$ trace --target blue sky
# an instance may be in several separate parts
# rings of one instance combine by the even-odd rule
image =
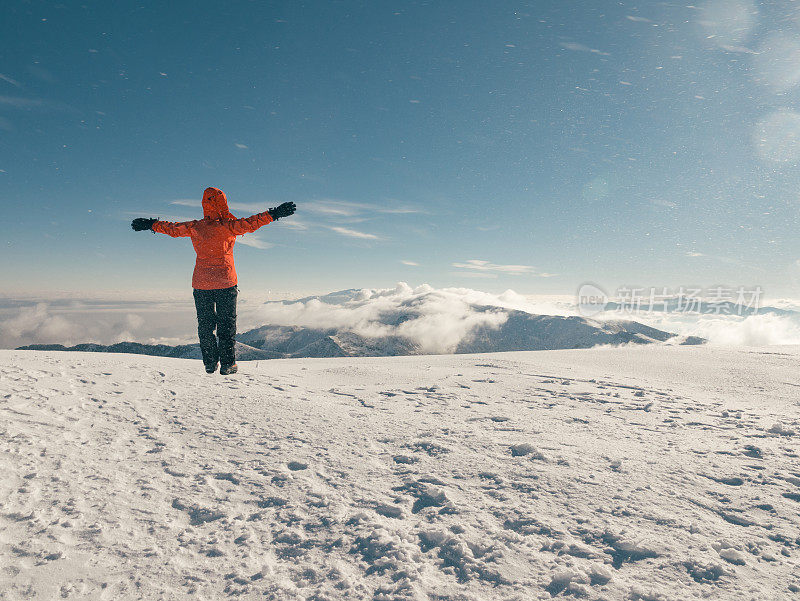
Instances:
[[[800,297],[798,225],[800,117],[796,112],[800,69],[800,15],[793,4],[718,0],[690,6],[657,2],[462,1],[376,2],[84,3],[12,2],[0,23],[0,194],[4,248],[0,271],[5,295],[56,290],[85,294],[119,290],[188,291],[194,257],[190,242],[129,230],[134,215],[177,220],[199,218],[202,190],[209,185],[225,189],[234,213],[242,217],[288,200],[297,202],[297,216],[265,227],[235,250],[241,288],[306,293],[354,287],[392,286],[396,281],[536,293],[572,293],[586,280],[605,286],[762,285],[768,295]]]

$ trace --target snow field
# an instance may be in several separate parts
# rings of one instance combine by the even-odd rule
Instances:
[[[630,348],[476,355],[280,360],[243,363],[237,376],[206,375],[198,361],[127,355],[0,351],[0,599],[101,599],[448,600],[479,601],[566,598],[638,600],[800,598],[800,499],[798,349],[728,350],[689,347]]]

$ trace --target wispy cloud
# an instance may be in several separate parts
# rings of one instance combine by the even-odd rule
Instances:
[[[719,46],[724,50],[734,53],[742,53],[746,54],[759,55],[760,53],[749,48],[743,46],[739,46],[723,44]]]
[[[485,272],[480,272],[462,271],[460,272],[452,272],[451,276],[452,275],[463,278],[480,279],[495,279],[498,277],[497,273]]]
[[[358,208],[350,203],[331,201],[313,201],[308,203],[304,203],[303,208],[312,212],[333,216],[349,217],[354,216],[360,212]]]
[[[352,217],[369,213],[394,214],[406,214],[421,213],[422,211],[416,208],[410,206],[398,204],[395,206],[385,206],[368,203],[359,203],[347,201],[326,199],[321,199],[302,203],[303,209],[330,216]]]
[[[763,272],[767,271],[763,267],[733,258],[729,257],[714,255],[710,255],[705,253],[693,251],[686,251],[685,256],[693,258],[703,258],[727,264],[740,266],[746,268]]]
[[[416,208],[401,206],[395,207],[376,207],[376,211],[380,213],[389,214],[413,214],[424,213],[425,211]]]
[[[239,237],[237,237],[237,242],[254,248],[261,249],[266,249],[274,247],[275,245],[262,239],[261,237],[254,233],[250,233]]]
[[[350,229],[342,227],[331,226],[328,228],[339,234],[344,236],[349,237],[360,239],[375,240],[380,240],[379,236],[372,234]]]
[[[66,103],[38,98],[31,98],[16,96],[0,95],[0,105],[4,105],[10,107],[20,109],[38,109],[62,111],[76,111]]]
[[[559,45],[568,50],[575,51],[580,51],[587,52],[604,56],[609,56],[609,53],[598,50],[579,43],[571,42],[561,42]]]
[[[476,260],[472,259],[465,262],[453,263],[452,266],[461,269],[469,270],[480,273],[498,273],[508,275],[529,275],[539,277],[552,277],[557,275],[543,272],[537,272],[533,266],[525,265],[505,264],[496,264],[483,260]]]
[[[0,98],[0,104],[17,108],[37,108],[46,106],[46,101],[42,100],[44,99],[29,98],[2,95]]]
[[[407,260],[401,260],[400,262],[405,265],[414,267],[419,266],[419,263],[413,261]]]
[[[280,224],[282,228],[287,227],[299,231],[305,231],[309,229],[309,226],[306,222],[295,219],[293,215],[292,218],[285,220],[281,220]]]
[[[4,81],[16,87],[22,87],[20,83],[10,77],[0,73],[0,80]]]

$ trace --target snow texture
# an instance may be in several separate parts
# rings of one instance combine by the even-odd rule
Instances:
[[[0,351],[0,599],[192,599],[517,601],[558,597],[599,600],[796,599],[800,584],[800,491],[798,374],[800,349],[725,350],[716,348],[650,346],[592,350],[379,358],[276,360],[245,363],[237,376],[206,375],[197,361],[119,354]]]

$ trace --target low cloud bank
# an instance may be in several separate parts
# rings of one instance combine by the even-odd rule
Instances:
[[[61,344],[67,346],[83,343],[94,343],[106,345],[127,341],[149,344],[177,345],[197,342],[197,327],[195,307],[190,292],[177,299],[165,294],[160,296],[167,298],[146,300],[102,299],[22,299],[0,298],[0,347],[5,349],[34,344]],[[259,313],[264,299],[264,295],[244,296],[239,299],[239,330],[243,331],[262,325]]]
[[[761,314],[747,317],[719,315],[671,315],[644,314],[627,317],[659,329],[683,335],[699,336],[706,339],[710,345],[727,346],[752,346],[756,347],[778,345],[800,345],[800,317],[783,316],[771,314]]]
[[[99,316],[95,314],[82,318],[79,312],[62,313],[54,312],[47,303],[41,302],[34,305],[21,307],[12,315],[0,322],[0,346],[7,348],[37,343],[48,344],[55,343],[69,345],[85,342],[114,343],[134,339],[134,333],[144,325],[145,321],[140,315],[132,313],[122,314],[116,313]]]
[[[400,282],[395,288],[354,290],[292,302],[264,304],[262,315],[265,324],[344,329],[366,337],[399,336],[413,340],[424,352],[439,353],[450,352],[477,326],[497,328],[507,321],[506,309],[531,310],[534,305],[526,298],[510,290],[498,295],[465,288],[434,289],[427,284],[414,288]]]

